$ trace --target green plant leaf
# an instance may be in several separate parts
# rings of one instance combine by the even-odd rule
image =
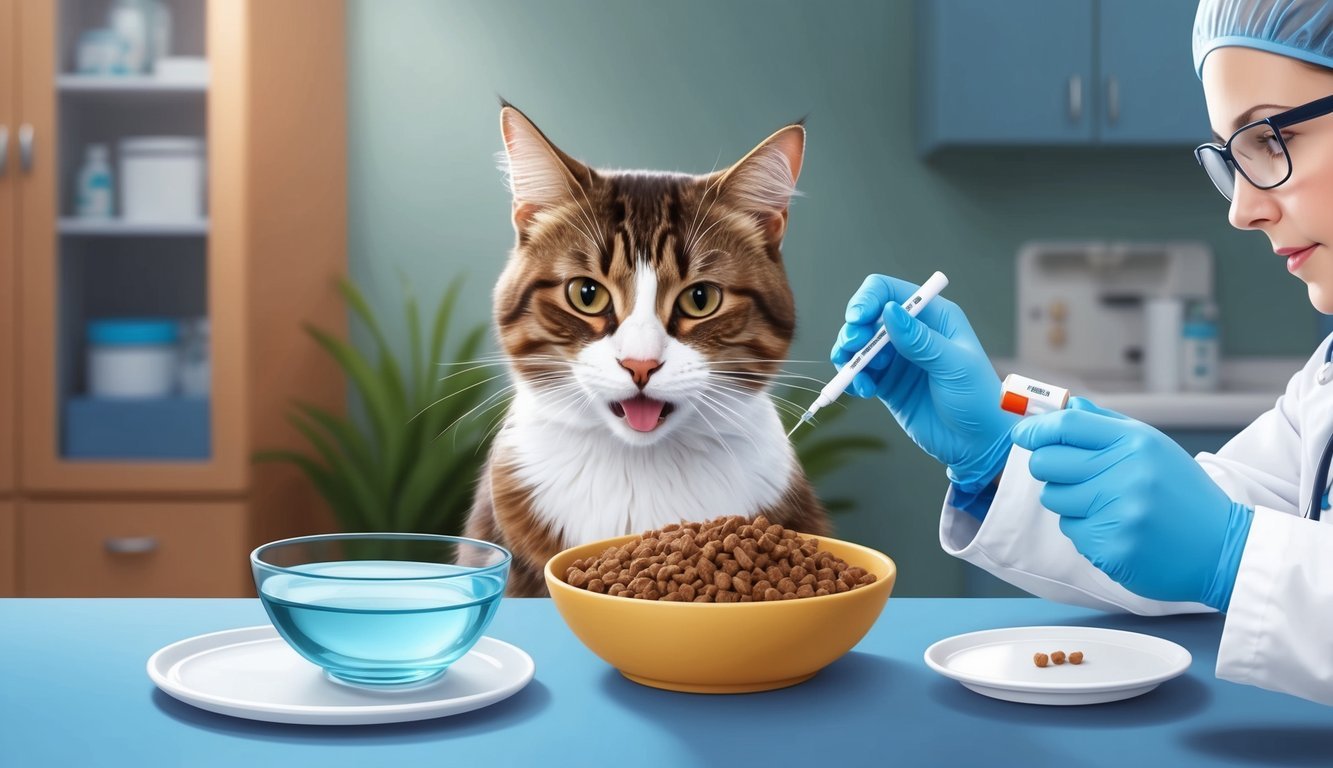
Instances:
[[[371,523],[379,530],[386,530],[391,521],[387,520],[387,511],[379,506],[379,500],[361,467],[348,460],[347,456],[336,450],[316,429],[314,423],[298,412],[288,414],[288,420],[312,445],[324,460],[334,482],[341,486],[341,493],[360,509],[360,519]]]
[[[357,507],[329,471],[310,458],[297,452],[288,450],[267,450],[254,453],[251,459],[258,463],[281,462],[294,464],[305,474],[329,505],[342,528],[349,531],[362,529],[360,516]]]
[[[842,465],[847,455],[865,451],[874,451],[883,450],[887,445],[881,438],[867,435],[839,435],[826,438],[803,446],[798,451],[798,455],[807,476],[813,480],[822,476]]]
[[[433,394],[436,390],[436,384],[441,379],[439,363],[443,362],[442,358],[450,319],[453,314],[462,286],[462,280],[460,276],[451,282],[438,305],[432,326],[430,344],[427,350],[426,368],[419,392]],[[459,355],[454,362],[472,363],[472,358]],[[424,398],[428,402],[434,398],[428,395]]]
[[[404,430],[404,421],[397,416],[384,382],[380,381],[363,356],[352,346],[315,327],[307,325],[306,329],[325,350],[335,358],[356,388],[365,403],[370,414],[373,428],[377,434],[383,473],[391,485],[397,474],[405,450],[401,437]]]
[[[406,391],[401,372],[388,341],[364,296],[354,284],[343,277],[336,282],[338,289],[355,313],[362,321],[371,333],[378,348],[381,373],[392,403],[392,396],[396,395],[399,402],[405,403],[407,398]]]

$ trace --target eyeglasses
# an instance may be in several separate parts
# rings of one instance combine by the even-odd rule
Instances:
[[[1237,171],[1256,189],[1272,189],[1282,184],[1290,178],[1292,171],[1291,161],[1281,129],[1302,122],[1333,113],[1333,96],[1327,96],[1241,127],[1223,144],[1203,143],[1194,150],[1195,157],[1216,187],[1229,202],[1233,198]]]

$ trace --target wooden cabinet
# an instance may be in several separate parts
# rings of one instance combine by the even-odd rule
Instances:
[[[1193,73],[1190,40],[1196,0],[919,0],[916,4],[918,146],[923,154],[951,146],[1154,145],[1194,146],[1210,133],[1201,85]]]
[[[14,234],[16,222],[17,129],[16,89],[10,86],[16,79],[16,58],[11,54],[17,19],[15,0],[0,0],[0,499],[12,492],[15,482],[15,452],[17,447],[15,390],[17,379],[16,345],[17,341],[17,274]]]
[[[0,501],[0,598],[16,596],[17,592],[16,582],[17,574],[17,547],[16,538],[17,534],[15,509],[13,503],[8,501]]]
[[[37,597],[168,597],[179,596],[212,597],[235,596],[253,590],[247,559],[236,555],[247,550],[246,505],[233,502],[32,502],[22,504],[20,548],[24,553],[43,553],[43,556],[24,556],[20,579],[24,596]]]
[[[246,555],[262,540],[326,529],[317,497],[290,466],[251,465],[254,451],[304,445],[281,415],[294,398],[336,410],[344,406],[341,372],[303,333],[305,322],[345,335],[346,316],[332,283],[345,272],[346,138],[343,4],[314,0],[169,0],[174,56],[207,56],[207,74],[170,78],[157,75],[90,75],[76,70],[81,32],[105,25],[111,0],[0,0],[0,126],[10,126],[9,165],[0,178],[0,505],[11,500],[17,512],[17,571],[20,594],[243,594],[249,591]],[[144,317],[207,322],[207,391],[126,401],[102,398],[92,385],[89,338],[93,321]],[[127,137],[186,136],[205,146],[203,218],[169,222],[128,216],[121,196]],[[85,150],[98,143],[110,148],[117,210],[109,220],[76,216],[76,190]],[[18,125],[31,138],[28,162],[18,162]],[[108,551],[139,546],[151,540],[157,548],[145,553]]]

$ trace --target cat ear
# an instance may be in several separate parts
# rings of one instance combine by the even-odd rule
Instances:
[[[513,196],[513,221],[516,231],[521,234],[531,223],[536,214],[543,209],[574,200],[577,194],[584,193],[591,180],[589,169],[571,158],[553,145],[531,121],[516,108],[506,104],[501,108],[501,129],[505,145],[502,169],[507,173],[507,180]]]
[[[802,125],[794,124],[777,131],[724,173],[718,186],[726,196],[742,208],[753,214],[762,225],[771,242],[779,243],[785,232],[790,198],[797,194],[795,186],[801,169],[805,142],[805,131]]]

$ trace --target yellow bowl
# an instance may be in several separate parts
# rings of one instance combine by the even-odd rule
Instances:
[[[769,690],[799,684],[846,653],[866,634],[881,613],[896,580],[896,565],[888,556],[864,546],[819,536],[820,548],[877,576],[874,583],[838,594],[770,602],[738,603],[686,603],[642,600],[596,593],[566,584],[563,576],[574,561],[597,556],[636,537],[625,536],[574,547],[554,555],[545,566],[545,579],[555,606],[574,633],[588,648],[631,680],[652,687],[695,693],[737,693]]]

